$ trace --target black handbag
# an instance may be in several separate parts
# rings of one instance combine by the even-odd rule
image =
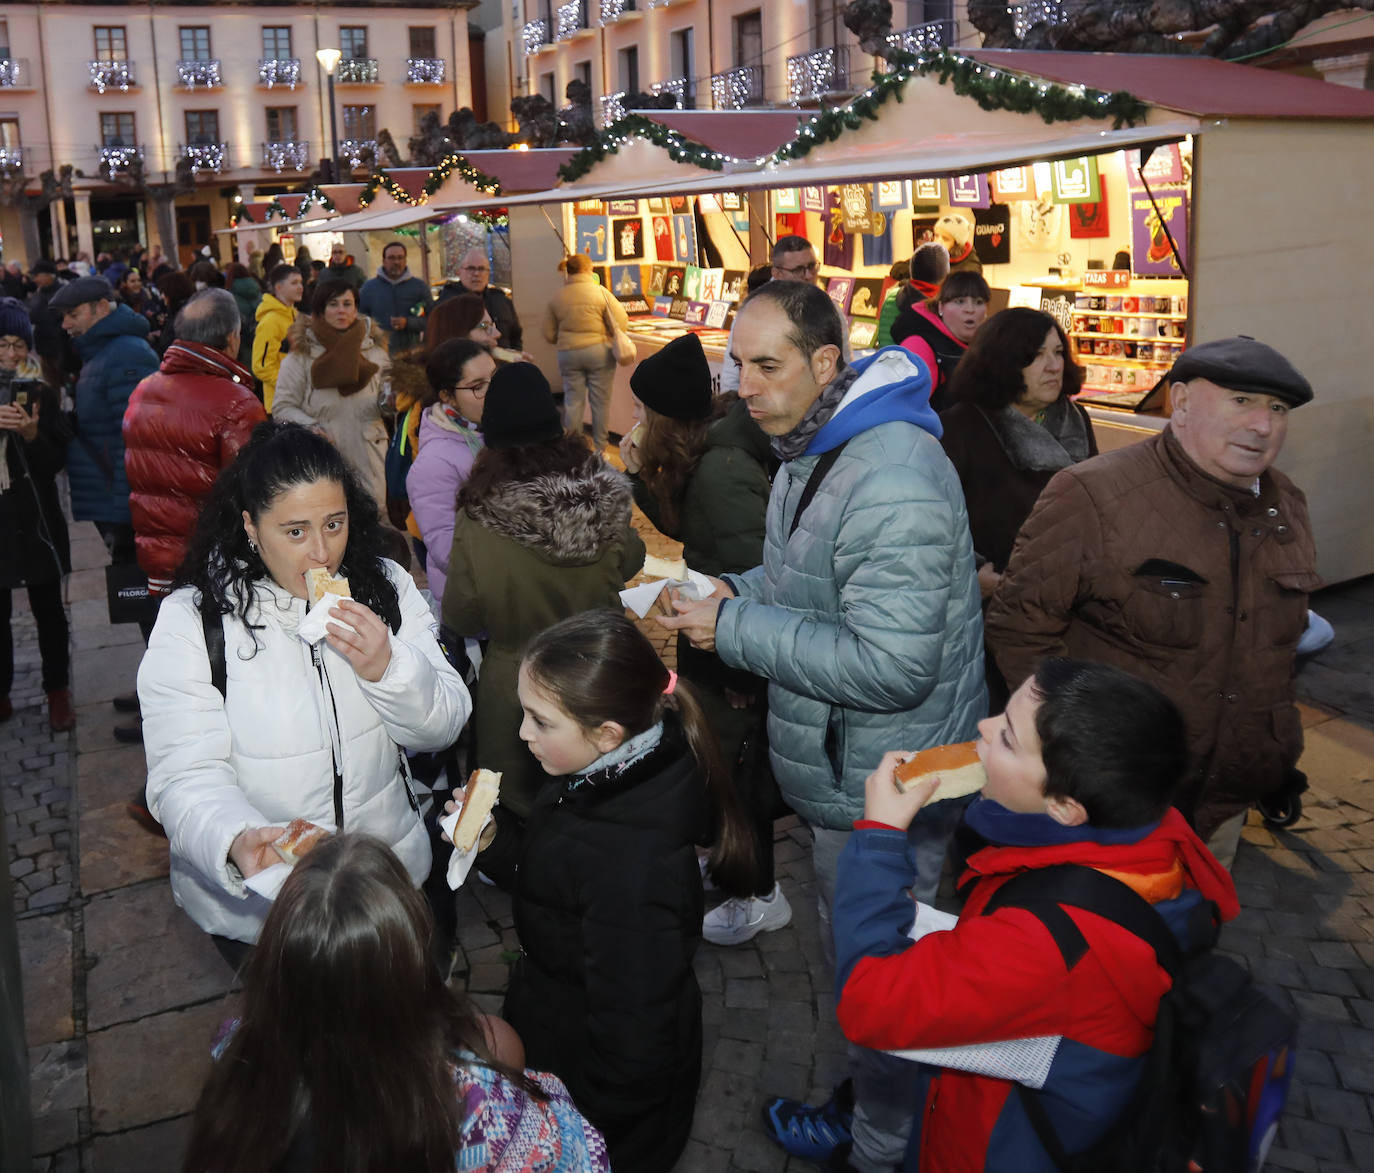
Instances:
[[[107,566],[105,570],[109,619],[111,624],[154,622],[158,613],[159,601],[151,595],[146,576],[137,563],[130,562]]]

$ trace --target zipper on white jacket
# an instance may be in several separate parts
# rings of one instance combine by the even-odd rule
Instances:
[[[326,715],[331,744],[331,755],[333,770],[333,802],[336,831],[344,831],[342,757],[337,708],[318,644],[311,646],[312,661],[318,673],[322,689],[329,703],[329,711]]]

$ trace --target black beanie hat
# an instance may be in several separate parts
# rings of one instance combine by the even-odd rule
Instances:
[[[547,379],[535,364],[521,362],[500,367],[492,378],[486,397],[482,419],[482,430],[486,446],[495,450],[548,441],[557,438],[564,429]]]
[[[24,303],[9,297],[0,298],[0,337],[11,336],[18,337],[26,343],[31,351],[34,347],[34,339],[29,314]]]
[[[631,373],[630,384],[635,395],[648,407],[665,417],[686,422],[707,419],[712,411],[712,381],[709,366],[699,338],[695,333],[687,333],[672,340],[659,351],[642,360]]]

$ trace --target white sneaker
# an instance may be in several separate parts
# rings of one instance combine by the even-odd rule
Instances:
[[[791,906],[777,883],[769,897],[730,898],[705,915],[701,933],[707,941],[717,945],[728,946],[744,943],[763,931],[772,931],[789,925],[792,917]]]

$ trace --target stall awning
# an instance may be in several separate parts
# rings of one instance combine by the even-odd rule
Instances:
[[[643,110],[633,112],[669,128],[713,151],[742,158],[754,158],[770,154],[796,135],[803,113],[795,110],[714,110],[699,111],[672,110]]]
[[[365,231],[393,229],[425,221],[442,212],[429,204],[410,207],[389,206],[383,209],[362,211],[302,225],[295,230],[300,233]]]

